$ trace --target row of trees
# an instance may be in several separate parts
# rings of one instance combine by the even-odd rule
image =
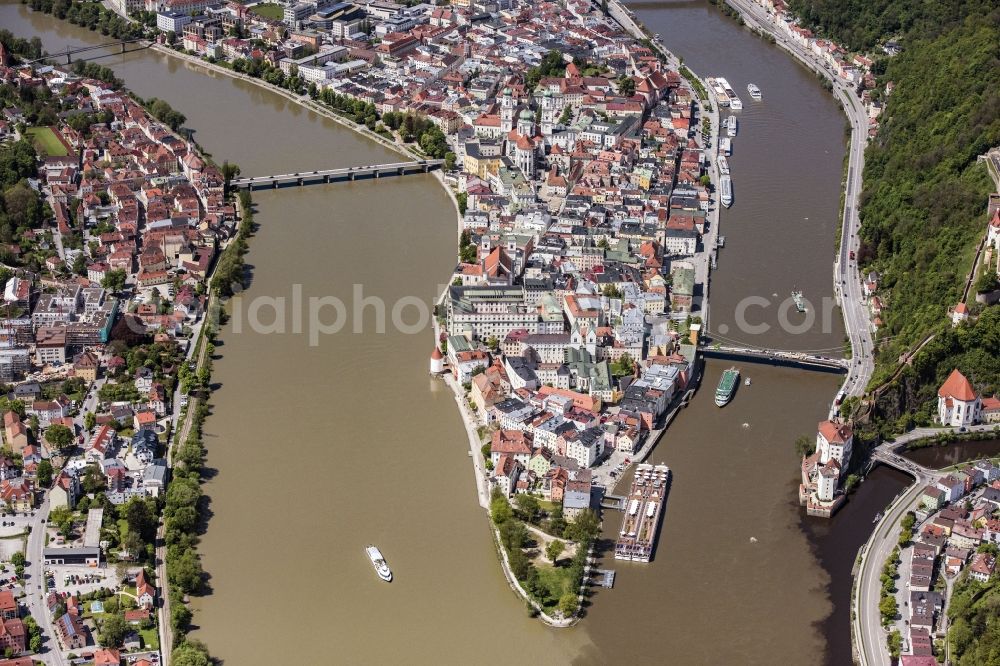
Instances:
[[[40,58],[43,54],[43,46],[40,38],[36,36],[29,39],[17,37],[10,31],[6,29],[0,29],[0,42],[8,52],[16,56],[20,56],[29,60],[34,60]]]
[[[245,277],[245,268],[244,257],[248,250],[248,240],[254,226],[252,207],[250,196],[248,192],[242,191],[239,196],[242,219],[237,234],[222,253],[219,258],[213,277],[213,286],[216,292],[225,298],[231,296],[243,289]]]
[[[27,3],[33,10],[51,14],[57,18],[100,32],[105,35],[120,39],[129,39],[143,37],[144,27],[139,23],[132,23],[96,2],[74,2],[70,0],[31,0]]]
[[[881,587],[879,610],[883,626],[887,626],[894,621],[898,612],[898,606],[895,594],[897,590],[895,583],[898,573],[898,568],[900,561],[898,545],[893,550],[885,563],[880,577]]]
[[[186,121],[186,116],[180,112],[173,109],[165,100],[153,97],[143,102],[144,106],[149,113],[175,131],[178,131]]]

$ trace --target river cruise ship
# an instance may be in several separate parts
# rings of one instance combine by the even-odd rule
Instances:
[[[650,563],[656,543],[664,504],[666,499],[670,477],[670,469],[665,465],[654,465],[646,463],[637,465],[634,478],[626,502],[622,524],[615,547],[615,559]]]
[[[719,171],[721,175],[730,175],[730,168],[727,159],[725,155],[719,155],[717,161]]]
[[[731,367],[724,372],[717,387],[715,398],[716,405],[720,407],[724,406],[732,399],[739,381],[740,373],[736,367]]]
[[[722,204],[728,209],[733,204],[733,192],[731,178],[729,175],[723,175],[720,179],[720,199]]]

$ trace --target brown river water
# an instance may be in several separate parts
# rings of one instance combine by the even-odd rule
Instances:
[[[465,434],[450,391],[426,374],[432,337],[412,300],[431,302],[455,264],[455,216],[451,202],[431,175],[254,193],[259,231],[251,242],[252,286],[235,304],[237,315],[223,330],[213,377],[219,384],[206,427],[211,521],[201,547],[212,593],[195,601],[197,636],[230,665],[289,663],[666,663],[691,664],[848,663],[850,564],[871,529],[871,519],[907,481],[900,475],[878,469],[834,522],[806,520],[795,502],[797,466],[792,442],[825,416],[841,376],[744,363],[741,371],[753,380],[721,411],[711,397],[725,362],[709,362],[703,388],[666,433],[651,459],[671,465],[675,475],[656,558],[649,566],[604,562],[618,571],[615,588],[595,593],[582,623],[569,630],[552,630],[531,619],[502,578],[484,514],[478,505]],[[701,76],[726,75],[738,91],[752,80],[765,92],[763,107],[747,103],[732,159],[737,204],[723,214],[722,233],[728,237],[712,287],[713,328],[728,323],[735,339],[799,349],[839,349],[843,333],[838,319],[798,335],[778,330],[777,304],[795,287],[816,300],[829,295],[844,138],[843,116],[811,74],[701,1],[635,6],[637,13]],[[138,95],[161,97],[187,116],[196,138],[217,159],[238,163],[247,176],[393,161],[395,154],[274,94],[148,50],[103,58]],[[12,4],[0,4],[0,25],[23,37],[38,36],[52,53],[67,45],[100,43],[107,38]],[[336,297],[346,305],[347,324],[340,333],[309,339],[309,298]],[[774,326],[756,338],[739,332],[734,312],[746,296],[775,294],[774,303],[747,316]],[[362,548],[377,543],[395,572],[391,586],[376,580]],[[285,333],[250,330],[251,313],[267,325],[283,298]],[[355,289],[384,303],[387,323],[380,334],[376,305],[369,304],[355,317]],[[418,333],[404,333],[391,323],[393,306]],[[610,514],[605,531],[613,535],[620,517]]]

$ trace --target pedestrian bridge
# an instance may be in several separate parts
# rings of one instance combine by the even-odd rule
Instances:
[[[714,358],[738,360],[746,360],[830,372],[846,372],[850,366],[850,360],[817,355],[804,352],[747,347],[714,345],[704,347],[700,350],[706,358]]]
[[[415,161],[341,168],[295,173],[232,179],[229,185],[231,189],[246,190],[274,189],[291,186],[301,186],[367,179],[377,179],[392,176],[398,176],[425,173],[441,168],[445,161],[441,159]]]
[[[141,49],[148,48],[152,43],[141,37],[125,39],[102,44],[70,48],[57,53],[46,53],[40,58],[34,60],[26,61],[25,64],[32,65],[49,60],[65,58],[67,65],[72,64],[74,55],[87,54],[91,59],[113,54],[117,52],[123,54],[128,52],[127,45],[136,44]],[[99,53],[106,50],[106,53]]]

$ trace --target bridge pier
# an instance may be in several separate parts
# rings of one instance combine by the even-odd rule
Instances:
[[[304,179],[302,178],[297,178],[297,184],[298,186],[302,186],[304,181]]]
[[[355,172],[351,171],[349,174],[349,181],[353,181],[356,179],[356,175]]]
[[[331,182],[330,177],[329,175],[324,175],[324,180],[322,181],[326,184],[330,183]]]
[[[66,64],[69,65],[72,63],[72,55],[71,53],[67,53],[66,56]]]
[[[277,179],[273,179],[272,182],[272,187],[273,189],[277,189],[278,187],[278,183]]]
[[[428,173],[430,169],[430,165],[426,164],[424,164],[423,167],[423,171],[424,173]]]
[[[379,169],[377,168],[376,167],[373,171],[374,178],[377,179],[379,178]]]
[[[124,54],[125,52],[126,54],[126,42],[122,41],[120,45],[121,48],[120,53]]]

